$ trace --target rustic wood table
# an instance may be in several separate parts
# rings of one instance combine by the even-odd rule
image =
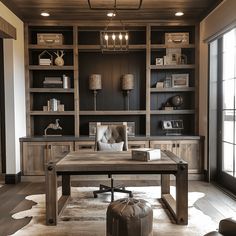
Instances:
[[[86,175],[109,174],[161,174],[161,198],[166,206],[169,210],[178,224],[184,225],[188,224],[188,164],[168,150],[161,153],[161,159],[159,160],[149,162],[135,161],[131,159],[131,152],[72,152],[66,155],[63,159],[56,163],[50,161],[46,166],[46,225],[56,225],[59,217],[70,197],[71,191],[70,175]],[[175,175],[176,185],[176,201],[170,193],[170,174]],[[58,201],[57,195],[57,176],[62,175],[62,195]]]

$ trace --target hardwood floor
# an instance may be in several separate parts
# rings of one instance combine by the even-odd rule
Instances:
[[[29,222],[31,218],[26,218],[19,220],[12,220],[11,215],[17,212],[31,208],[35,203],[24,199],[28,195],[35,194],[44,193],[44,183],[30,183],[26,182],[15,185],[4,185],[0,181],[0,185],[3,185],[0,190],[0,235],[3,236],[11,234],[21,228]],[[217,223],[222,219],[228,217],[236,215],[236,201],[224,193],[213,185],[205,182],[199,181],[189,181],[189,192],[201,192],[205,193],[205,197],[202,198],[195,202],[194,206],[199,209],[207,215],[211,217],[213,221]]]

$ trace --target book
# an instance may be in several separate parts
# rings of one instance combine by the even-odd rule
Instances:
[[[132,159],[134,160],[143,161],[147,161],[145,162],[150,161],[157,160],[161,159],[161,151],[160,149],[144,148],[141,148],[137,149],[133,149],[132,152]]]

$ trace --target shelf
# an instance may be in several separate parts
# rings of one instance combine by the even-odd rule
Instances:
[[[188,64],[184,65],[180,64],[182,65],[150,65],[150,69],[194,69],[195,67],[195,65],[193,64]]]
[[[150,91],[151,93],[155,93],[170,92],[188,92],[195,91],[195,88],[193,87],[188,87],[184,88],[151,88]]]
[[[31,44],[27,47],[29,47],[29,49],[43,49],[41,50],[46,49],[65,49],[65,50],[69,49],[73,49],[73,45],[43,45]]]
[[[100,51],[101,49],[100,45],[78,45],[78,49],[82,51],[82,50],[89,51],[91,50]],[[146,44],[137,45],[139,44],[135,45],[129,45],[129,50],[145,50],[146,48]]]
[[[126,110],[128,111],[121,110],[117,111],[119,110],[115,111],[80,111],[79,114],[82,115],[145,115],[146,113],[146,111],[142,110]]]
[[[193,48],[193,49],[195,48],[195,44],[181,45],[176,44],[178,45],[171,45],[171,46],[164,44],[151,44],[151,49],[159,49],[174,48],[188,48],[186,49],[191,48],[189,49]]]
[[[74,66],[48,66],[34,65],[30,65],[29,68],[29,70],[74,70]]]
[[[73,115],[76,113],[73,111],[30,111],[30,115],[34,116],[41,115],[39,116],[43,115],[47,116],[52,115]]]
[[[167,115],[171,114],[169,115],[185,114],[195,114],[195,110],[189,110],[185,109],[187,110],[153,110],[151,111],[151,115]]]
[[[31,88],[30,87],[29,92],[34,93],[74,93],[74,89],[70,89],[56,88]]]

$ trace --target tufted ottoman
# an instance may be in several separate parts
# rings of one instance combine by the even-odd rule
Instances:
[[[107,219],[106,228],[107,236],[152,236],[153,216],[153,212],[151,206],[147,201],[140,199],[127,198],[123,198],[113,202],[108,206],[107,213]]]

